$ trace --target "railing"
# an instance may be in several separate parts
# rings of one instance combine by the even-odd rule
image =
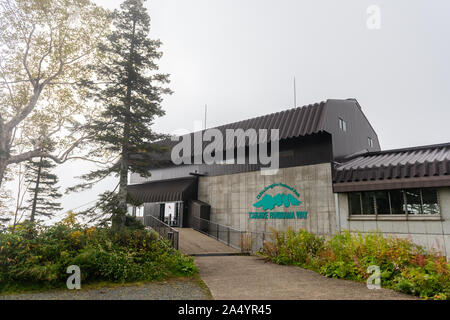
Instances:
[[[144,225],[150,227],[154,230],[162,237],[168,240],[172,247],[176,249],[178,249],[179,239],[179,233],[178,231],[162,221],[155,217],[150,215],[146,215],[145,217],[144,215]]]
[[[193,229],[203,233],[220,241],[245,253],[255,252],[263,248],[264,241],[269,240],[268,234],[260,232],[253,232],[241,231],[232,227],[226,226],[197,217],[193,217]]]

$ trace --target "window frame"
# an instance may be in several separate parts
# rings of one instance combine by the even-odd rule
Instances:
[[[348,220],[438,220],[442,221],[442,210],[440,202],[439,192],[438,188],[409,188],[405,189],[396,189],[367,191],[351,192],[347,193]],[[423,189],[434,189],[436,193],[436,201],[438,212],[436,213],[423,213]],[[408,206],[406,190],[413,190],[415,189],[420,191],[421,213],[408,213]],[[403,207],[404,213],[400,214],[392,214],[391,191],[398,190],[402,191]],[[390,214],[383,213],[379,213],[376,198],[376,191],[384,191],[388,193]],[[363,205],[362,200],[363,196],[363,192],[368,192],[372,193],[372,197],[375,213],[376,214],[365,214],[363,210]],[[359,195],[361,210],[361,214],[351,214],[348,193],[360,194]]]
[[[341,131],[346,132],[347,132],[347,122],[341,117],[338,118],[339,120],[338,119],[339,123],[339,127]]]
[[[373,148],[373,139],[370,137],[367,138],[368,142],[368,146],[371,148]]]

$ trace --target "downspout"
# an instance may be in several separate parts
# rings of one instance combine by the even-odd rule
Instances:
[[[336,221],[338,234],[341,234],[341,225],[340,214],[339,199],[339,195],[338,193],[334,193],[335,200],[336,216]]]

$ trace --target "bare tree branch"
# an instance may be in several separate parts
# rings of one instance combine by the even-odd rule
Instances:
[[[41,74],[41,72],[42,64],[44,60],[51,52],[53,48],[53,29],[50,25],[50,40],[49,47],[47,51],[41,58],[38,65],[38,70],[37,81],[39,82]]]
[[[81,137],[71,145],[61,156],[57,156],[50,153],[41,149],[37,149],[26,152],[16,155],[10,157],[7,162],[9,164],[19,163],[36,157],[40,157],[52,159],[55,163],[61,164],[71,159],[69,156],[72,151],[84,140],[88,137]]]
[[[32,36],[35,30],[35,25],[34,23],[31,31],[27,39],[26,40],[26,48],[23,59],[23,65],[29,78],[29,80],[33,86],[35,86],[35,82],[28,67],[27,60],[30,47],[31,41]]]

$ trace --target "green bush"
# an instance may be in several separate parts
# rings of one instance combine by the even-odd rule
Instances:
[[[450,299],[450,268],[446,258],[435,253],[428,253],[421,247],[414,244],[408,240],[390,237],[386,238],[379,233],[369,233],[363,236],[359,233],[355,234],[348,231],[333,237],[327,241],[320,237],[303,230],[296,232],[289,229],[285,232],[272,231],[272,241],[265,243],[261,254],[275,263],[282,264],[295,265],[311,269],[328,277],[365,281],[369,276],[366,269],[371,265],[380,266],[382,286],[424,298],[443,299]]]
[[[142,281],[158,280],[173,276],[190,276],[197,272],[192,258],[181,254],[176,250],[170,247],[166,241],[160,239],[156,233],[140,228],[136,221],[132,221],[129,227],[116,234],[107,228],[84,228],[80,226],[61,223],[47,227],[36,225],[26,224],[19,226],[14,234],[10,232],[0,233],[0,292],[26,288],[61,287],[65,285],[68,275],[66,271],[69,265],[78,265],[81,270],[82,283],[102,281],[119,282]]]

